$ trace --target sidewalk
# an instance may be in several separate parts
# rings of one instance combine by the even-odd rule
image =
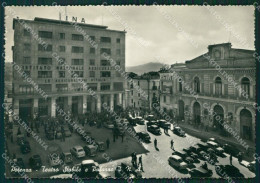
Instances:
[[[179,123],[177,124],[187,133],[194,136],[199,138],[203,140],[201,141],[206,141],[210,138],[215,138],[221,145],[228,144],[236,146],[240,151],[244,153],[243,159],[244,159],[251,162],[252,161],[254,160],[254,156],[253,155],[255,151],[255,145],[252,141],[244,140],[249,147],[250,151],[248,155],[246,154],[246,150],[233,136],[229,137],[220,136],[218,132],[208,130],[210,131],[206,132],[204,129],[202,130],[195,128],[192,126],[187,124]]]

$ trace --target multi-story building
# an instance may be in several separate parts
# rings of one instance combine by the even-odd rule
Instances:
[[[256,97],[256,67],[253,55],[254,51],[248,50],[231,48],[231,43],[222,43],[224,44],[209,45],[207,53],[185,62],[185,64],[172,65],[171,69],[165,72],[160,72],[161,91],[160,106],[166,110],[170,110],[181,120],[192,123],[195,125],[205,125],[211,127],[216,130],[224,130],[222,123],[223,121],[227,122],[231,128],[237,130],[238,134],[244,139],[253,140],[255,136],[255,108],[254,108]]]
[[[23,77],[14,70],[13,73],[13,102],[14,112],[24,117],[37,113],[41,116],[43,115],[54,116],[56,115],[55,103],[66,111],[70,111],[73,114],[81,114],[88,111],[99,112],[102,110],[102,104],[107,103],[113,110],[116,105],[122,106],[124,99],[125,80],[121,75],[110,63],[103,53],[105,53],[118,64],[123,72],[125,68],[125,31],[111,30],[106,26],[81,23],[73,23],[66,21],[37,18],[33,20],[22,20],[14,19],[13,23],[14,35],[13,58],[14,62],[22,68],[38,86],[41,89],[49,96],[46,100],[37,92],[32,84],[25,81]],[[93,90],[97,96],[95,97],[88,91]],[[78,81],[77,77],[82,79],[83,83]],[[76,74],[77,78],[73,77],[72,73]],[[47,43],[47,46],[42,44],[42,42]],[[85,83],[87,87],[82,86]],[[62,62],[57,61],[62,59]]]
[[[138,76],[133,78],[133,83],[135,83],[139,88],[140,86],[140,90],[138,90],[138,88],[133,86],[133,84],[129,84],[128,82],[128,106],[139,109],[151,109],[152,107],[153,102],[158,102],[159,98],[159,88],[160,80],[159,75],[157,76],[148,76],[150,77],[144,76]],[[147,95],[147,99],[146,97]]]

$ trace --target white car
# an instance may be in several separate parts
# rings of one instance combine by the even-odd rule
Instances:
[[[186,169],[187,167],[187,163],[184,162],[180,156],[176,155],[173,155],[169,157],[168,161],[170,165],[171,166],[176,167],[180,169]]]
[[[51,153],[53,154],[49,154],[48,157],[50,164],[52,167],[57,166],[61,164],[62,164],[62,159],[61,161],[60,156],[55,153]]]
[[[71,154],[78,158],[86,157],[85,156],[85,152],[83,148],[84,147],[78,146],[74,146],[74,147],[70,149]]]

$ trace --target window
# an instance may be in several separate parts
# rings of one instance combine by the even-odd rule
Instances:
[[[83,65],[83,59],[72,59],[72,65]]]
[[[24,51],[31,51],[31,44],[27,43],[24,43]]]
[[[65,71],[59,71],[59,78],[65,78]]]
[[[28,36],[30,36],[30,32],[26,29],[24,29],[23,35],[26,36],[30,37]]]
[[[64,46],[59,46],[59,52],[65,52],[66,51],[66,47]]]
[[[89,73],[89,77],[95,77],[95,71],[90,71]]]
[[[52,85],[50,84],[39,84],[39,89],[40,87],[43,91],[47,92],[51,92],[52,89]]]
[[[38,78],[52,78],[52,71],[38,71]]]
[[[116,50],[116,55],[120,55],[121,54],[121,50],[119,49]]]
[[[19,91],[20,93],[29,94],[34,92],[34,90],[32,86],[30,85],[20,85],[19,87]]]
[[[116,41],[116,43],[120,43],[120,38],[117,38]]]
[[[52,65],[52,58],[50,58],[38,57],[38,65]]]
[[[101,77],[111,77],[111,72],[109,71],[102,71],[100,72],[101,74],[100,73]]]
[[[93,41],[95,41],[95,36],[90,36],[90,39]]]
[[[101,82],[101,91],[106,91],[110,90],[110,84],[102,84]]]
[[[121,82],[115,82],[114,84],[113,82],[113,87],[114,91],[123,91],[123,83]]]
[[[42,46],[44,45],[38,44],[38,51],[48,51],[46,52],[52,51],[52,45],[47,45],[47,47]]]
[[[84,74],[84,72],[82,71],[74,71],[75,74],[73,75],[75,76],[71,75],[73,77],[78,77],[82,78]]]
[[[39,31],[39,37],[43,38],[47,38],[51,39],[52,37],[52,32],[46,31]]]
[[[250,80],[248,78],[244,77],[241,81],[241,87],[243,92],[245,92],[249,97],[250,95]]]
[[[218,95],[222,95],[222,81],[220,77],[217,77],[215,80],[215,94]]]
[[[22,64],[31,64],[31,57],[23,57]]]
[[[72,90],[75,91],[83,91],[83,85],[80,83],[72,83]]]
[[[107,53],[105,54],[111,55],[111,49],[105,48],[101,48],[100,50],[100,54]]]
[[[194,80],[194,91],[198,93],[200,93],[200,82],[198,77],[195,77]]]
[[[90,59],[90,65],[95,65],[95,59]]]
[[[179,81],[179,92],[182,92],[182,82],[181,81],[183,80]]]
[[[89,83],[88,86],[88,88],[94,91],[97,91],[97,83]]]
[[[102,42],[100,43],[111,43],[111,38],[109,37],[101,37],[100,41]]]
[[[59,33],[59,38],[61,39],[65,39],[65,33]]]
[[[164,94],[163,98],[165,104],[166,102],[166,96]]]
[[[90,54],[95,54],[95,48],[90,48]]]
[[[120,66],[120,60],[117,60],[116,62],[117,63],[115,64]]]
[[[140,97],[140,93],[138,93],[138,97]]]
[[[64,91],[68,91],[68,85],[66,84],[56,84],[57,91],[60,92]]]
[[[65,58],[59,58],[59,60],[57,61],[59,65],[61,65],[65,64]]]
[[[101,60],[101,66],[110,66],[110,62],[107,60]]]
[[[77,34],[72,34],[72,40],[79,41],[83,41],[83,35]]]
[[[83,53],[83,47],[72,46],[72,53]]]

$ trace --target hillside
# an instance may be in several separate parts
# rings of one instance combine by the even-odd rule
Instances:
[[[126,67],[126,71],[129,72],[133,72],[139,75],[143,74],[147,72],[154,71],[159,71],[162,66],[163,68],[163,64],[161,63],[157,63],[151,62],[149,63],[136,66],[134,66]]]

